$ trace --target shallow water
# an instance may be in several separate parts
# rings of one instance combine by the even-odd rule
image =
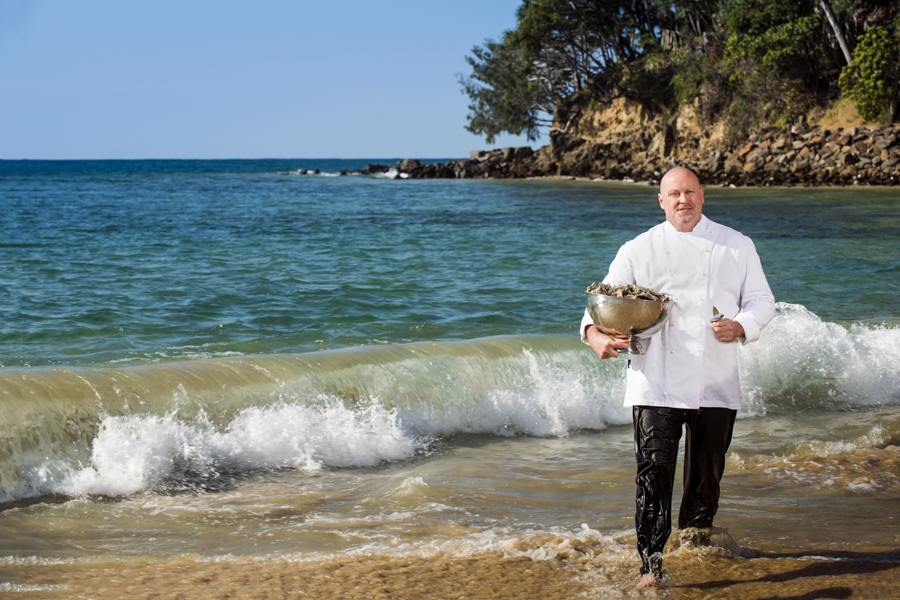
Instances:
[[[432,552],[451,547],[464,555],[543,530],[570,535],[585,523],[594,530],[629,537],[633,516],[633,459],[630,427],[616,426],[601,432],[576,433],[562,438],[463,436],[444,441],[429,457],[413,458],[374,468],[350,468],[311,473],[292,470],[238,477],[216,494],[144,493],[112,502],[92,498],[11,508],[3,513],[7,533],[0,547],[6,556],[33,556],[37,551],[49,559],[66,559],[74,550],[87,557],[197,554],[201,555],[302,556],[343,552]],[[776,457],[755,455],[761,419],[739,420],[728,468],[719,520],[743,543],[761,551],[884,549],[900,546],[899,507],[896,502],[898,471],[883,471],[898,464],[897,446],[801,454],[783,454],[789,447],[780,448]],[[900,436],[900,411],[892,407],[851,415],[838,427],[858,440],[872,434],[873,428]],[[794,430],[819,431],[823,420],[835,425],[833,414],[792,416]],[[819,434],[804,444],[815,445],[831,436]]]
[[[217,597],[227,592],[242,597],[412,597],[413,591],[425,597],[632,597],[637,565],[633,528],[633,456],[622,361],[599,361],[576,338],[587,283],[600,280],[618,245],[662,219],[653,190],[644,186],[577,182],[394,181],[365,177],[298,176],[295,170],[314,161],[114,161],[58,163],[0,161],[0,228],[3,234],[0,336],[0,597]],[[779,305],[761,340],[740,350],[743,405],[728,461],[718,525],[729,531],[710,547],[669,544],[669,586],[659,597],[897,597],[900,470],[900,339],[897,306],[900,241],[900,209],[889,190],[710,190],[704,213],[753,236]],[[359,167],[367,161],[322,161],[323,172]]]

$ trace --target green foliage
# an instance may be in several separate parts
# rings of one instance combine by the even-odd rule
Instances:
[[[660,70],[653,58],[658,55],[658,22],[655,2],[648,0],[524,0],[517,12],[517,28],[504,33],[502,41],[474,48],[467,60],[473,72],[468,78],[459,77],[464,91],[471,99],[468,130],[485,136],[489,144],[499,132],[525,133],[533,140],[540,126],[555,118],[578,115],[571,109],[618,95],[635,98],[653,108],[658,101],[659,91],[667,89],[665,82],[660,86],[655,73]]]
[[[845,83],[837,84],[846,60],[837,36],[856,41],[858,27],[884,24],[893,28],[900,20],[900,0],[524,0],[517,11],[517,25],[499,40],[475,47],[466,59],[473,72],[458,80],[471,100],[467,130],[485,137],[490,144],[500,132],[527,135],[532,141],[549,124],[564,130],[584,109],[620,96],[639,102],[647,115],[669,113],[676,104],[698,102],[707,122],[726,114],[734,131],[742,131],[759,124],[789,124],[794,118],[837,98]],[[846,94],[865,99],[885,115],[886,97],[889,114],[896,105],[896,42],[860,40],[859,67],[846,77]],[[836,20],[833,26],[821,5],[828,1]]]
[[[889,30],[883,27],[874,27],[860,38],[853,54],[853,62],[842,70],[839,81],[840,88],[845,96],[855,101],[860,116],[869,121],[890,121],[896,111],[897,98],[900,93],[900,50],[896,39]]]
[[[731,80],[753,79],[759,72],[767,72],[779,79],[793,80],[813,93],[827,80],[836,76],[834,56],[828,49],[827,20],[813,0],[727,0],[722,3],[722,10],[718,15],[721,26],[726,34],[725,61],[733,66]]]
[[[473,75],[466,79],[459,77],[464,92],[471,98],[468,131],[478,135],[484,135],[489,145],[501,132],[508,132],[514,135],[525,134],[530,141],[538,139],[540,126],[545,123],[540,114],[544,108],[535,87],[527,75],[527,65],[522,52],[507,42],[496,42],[488,40],[483,47],[476,46],[472,51],[473,56],[465,58],[473,70]]]
[[[730,33],[754,37],[762,36],[771,29],[814,13],[816,4],[815,0],[720,0],[716,18],[721,27]]]
[[[732,59],[751,57],[757,59],[760,67],[768,69],[778,67],[786,61],[791,60],[802,51],[801,44],[810,42],[815,43],[815,35],[821,27],[820,19],[815,15],[805,15],[792,20],[775,24],[771,27],[759,33],[752,34],[740,32],[733,33],[728,36],[726,44],[728,54]]]
[[[685,104],[691,102],[700,95],[702,86],[707,76],[706,70],[702,61],[695,57],[680,61],[679,68],[671,80],[670,83],[674,96],[675,102],[679,104]]]
[[[733,87],[734,100],[729,112],[732,128],[745,130],[760,124],[788,125],[796,118],[837,97],[837,80],[844,58],[837,39],[819,0],[720,0],[717,24],[725,37],[723,66]],[[846,11],[836,13],[847,22],[852,21]],[[832,9],[836,10],[837,2],[831,2]]]

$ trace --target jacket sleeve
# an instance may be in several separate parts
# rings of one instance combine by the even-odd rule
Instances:
[[[586,335],[586,331],[587,327],[594,323],[587,309],[586,308],[580,325],[581,341],[586,344],[588,343]]]
[[[603,280],[604,283],[611,285],[622,285],[635,283],[632,265],[632,260],[630,256],[630,241],[619,248],[616,256],[610,265],[608,274]],[[587,345],[586,328],[590,325],[594,323],[586,308],[579,328],[582,341]]]
[[[759,257],[752,240],[744,237],[743,259],[745,263],[745,275],[741,290],[741,306],[740,311],[733,320],[739,322],[744,330],[744,339],[740,342],[745,345],[759,339],[761,329],[770,321],[774,314],[775,301],[763,271]]]
[[[624,285],[636,283],[634,274],[633,261],[631,254],[633,250],[633,240],[623,245],[610,265],[608,273],[603,282],[612,285]]]

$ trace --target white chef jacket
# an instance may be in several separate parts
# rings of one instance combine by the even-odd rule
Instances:
[[[740,393],[736,343],[725,344],[716,339],[711,322],[714,306],[727,317],[741,324],[745,333],[738,341],[744,344],[757,340],[761,330],[774,315],[774,298],[764,274],[753,241],[738,232],[702,216],[692,232],[679,232],[667,220],[624,244],[611,264],[604,282],[611,285],[634,284],[664,293],[675,300],[670,307],[668,320],[659,331],[642,340],[645,355],[631,355],[627,371],[626,406],[642,405],[694,409],[706,407],[740,408]],[[580,327],[583,342],[587,343],[585,329],[593,322],[586,310]]]

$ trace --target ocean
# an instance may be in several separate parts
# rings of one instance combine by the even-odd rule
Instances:
[[[670,597],[675,598],[894,598],[900,596],[900,205],[896,190],[881,188],[707,188],[704,214],[753,238],[778,305],[759,341],[739,349],[743,402],[728,459],[715,538],[700,542],[676,531],[667,553],[667,590],[634,592],[639,562],[634,545],[634,459],[629,410],[623,407],[624,359],[600,361],[577,337],[588,284],[602,279],[619,245],[665,219],[652,185],[562,180],[408,180],[338,173],[398,160],[264,160],[0,161],[0,598],[338,598]]]

